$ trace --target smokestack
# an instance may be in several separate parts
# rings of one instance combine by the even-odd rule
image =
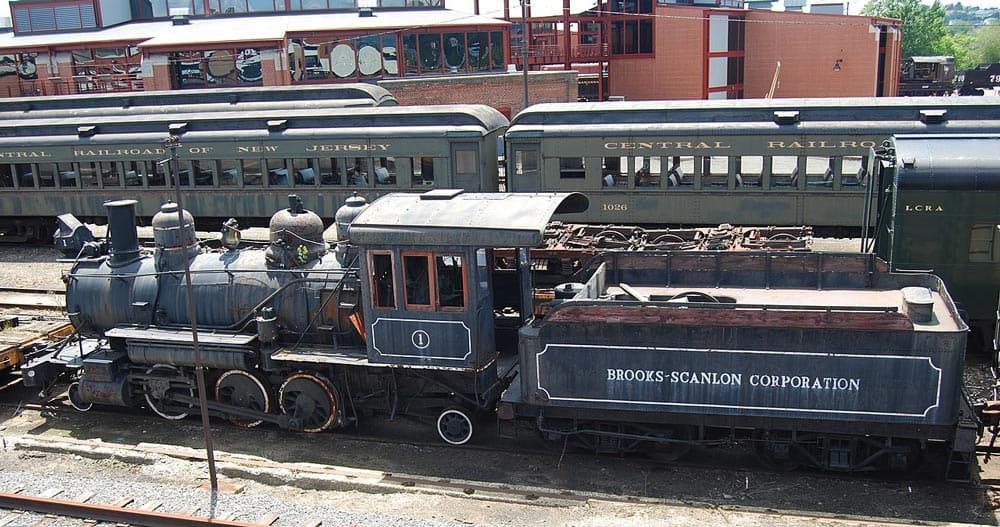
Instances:
[[[103,203],[107,210],[109,236],[111,244],[109,265],[113,267],[127,264],[134,260],[140,252],[135,218],[135,205],[139,202],[135,200],[127,199]]]

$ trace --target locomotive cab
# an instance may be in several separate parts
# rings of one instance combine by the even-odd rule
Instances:
[[[585,198],[578,194],[513,195],[507,194],[467,194],[460,190],[433,190],[422,195],[392,194],[375,201],[350,224],[348,239],[358,251],[365,337],[369,361],[373,363],[480,372],[494,368],[497,356],[494,322],[494,299],[492,249],[497,248],[528,248],[538,244],[551,214],[564,208],[586,206]],[[530,278],[528,273],[520,273],[520,297],[530,302]],[[530,307],[523,307],[521,313],[530,313]]]
[[[502,372],[511,369],[500,364],[494,315],[493,248],[521,248],[520,254],[541,242],[545,226],[556,209],[585,206],[587,200],[578,194],[467,194],[459,190],[435,190],[420,195],[392,194],[375,201],[350,224],[348,235],[352,246],[358,250],[363,311],[363,330],[369,364],[421,369],[434,384],[447,386],[462,413],[458,420],[468,421],[467,410],[491,409],[506,381]],[[521,313],[530,313],[530,272],[520,274]],[[439,427],[442,438],[455,444],[467,440],[464,433],[469,421],[453,437]]]

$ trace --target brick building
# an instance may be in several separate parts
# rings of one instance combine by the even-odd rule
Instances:
[[[670,99],[895,95],[901,35],[895,21],[866,17],[746,10],[741,0],[602,0],[596,8],[572,15],[566,0],[560,17],[528,17],[529,23],[522,29],[519,7],[508,0],[501,19],[446,10],[443,0],[378,0],[373,7],[360,7],[366,0],[16,0],[11,3],[15,31],[0,34],[0,97],[216,87],[375,82],[391,90],[402,103],[482,102],[515,113],[523,107],[522,75],[518,71],[526,61],[530,72],[529,103],[556,102],[585,98]]]

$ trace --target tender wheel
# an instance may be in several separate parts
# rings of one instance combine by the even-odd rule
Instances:
[[[283,413],[299,421],[304,432],[320,432],[331,428],[337,423],[339,416],[339,398],[333,385],[323,377],[308,373],[296,373],[286,379],[279,390],[279,404]]]
[[[89,411],[93,406],[93,402],[82,401],[79,391],[79,383],[75,382],[70,385],[68,392],[68,397],[72,407],[77,410],[83,412]]]
[[[779,471],[791,471],[797,469],[802,463],[795,458],[794,445],[790,437],[786,439],[778,432],[768,430],[756,429],[752,436],[754,452],[758,459],[765,467]]]
[[[696,437],[696,432],[692,427],[679,425],[667,429],[657,434],[661,438],[679,441],[677,442],[650,442],[649,447],[645,450],[645,454],[652,459],[662,462],[672,462],[678,460],[688,453],[692,450],[692,445],[689,441]]]
[[[271,408],[271,400],[269,392],[264,383],[256,376],[250,373],[238,370],[230,370],[221,375],[216,384],[215,397],[218,402],[262,413],[268,413]],[[229,416],[228,421],[238,426],[248,428],[260,425],[264,421]]]
[[[168,420],[179,420],[187,418],[194,406],[187,403],[174,402],[167,400],[170,394],[186,395],[192,398],[195,397],[195,388],[191,380],[184,376],[176,367],[159,364],[148,369],[146,373],[148,379],[143,387],[144,396],[147,404],[154,413]]]
[[[457,408],[451,408],[443,410],[437,420],[437,430],[440,437],[446,442],[453,445],[462,445],[466,443],[471,439],[473,432],[473,424],[471,418],[465,410]]]

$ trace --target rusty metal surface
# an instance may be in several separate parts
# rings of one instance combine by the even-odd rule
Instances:
[[[171,513],[159,512],[105,505],[84,503],[65,500],[6,493],[0,493],[0,508],[30,511],[41,513],[139,526],[152,527],[188,527],[211,526],[238,527],[252,527],[260,524],[255,524]]]

